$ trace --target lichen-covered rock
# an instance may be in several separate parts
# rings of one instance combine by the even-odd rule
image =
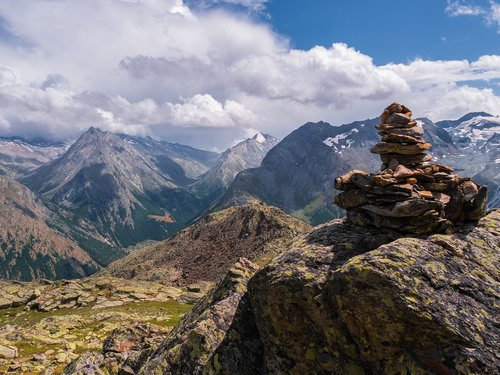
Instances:
[[[500,211],[496,211],[481,220],[477,226],[466,226],[452,235],[436,235],[426,238],[401,238],[376,249],[365,241],[376,240],[371,233],[359,233],[355,241],[347,241],[341,225],[337,223],[321,228],[321,234],[316,233],[295,246],[257,274],[249,283],[249,293],[261,339],[265,348],[265,366],[268,373],[405,374],[496,374],[499,370],[495,352],[498,347],[500,335],[495,327],[500,286]]]
[[[102,368],[104,362],[104,358],[102,354],[98,353],[88,352],[83,354],[68,365],[63,372],[63,375],[106,375],[106,373],[100,369]]]
[[[224,346],[226,341],[241,343],[238,339],[238,330],[246,334],[242,337],[247,338],[248,331],[243,328],[232,329],[234,322],[245,323],[239,317],[245,314],[247,302],[242,299],[246,292],[246,286],[249,278],[257,271],[258,267],[242,257],[212,291],[205,296],[168,336],[166,340],[154,354],[145,360],[138,373],[143,375],[158,374],[195,374],[223,372],[220,362],[224,358],[225,368],[237,368],[239,374],[252,374],[251,368],[244,368],[244,363],[251,366],[252,353],[246,352],[238,353],[243,356],[238,362],[238,355],[229,358],[217,355],[216,351]],[[247,343],[251,345],[252,341],[250,337]]]
[[[18,355],[18,351],[16,347],[0,345],[0,359],[12,359],[17,357]]]

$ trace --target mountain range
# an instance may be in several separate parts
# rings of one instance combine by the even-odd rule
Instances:
[[[381,161],[368,151],[379,140],[374,126],[381,120],[374,118],[334,127],[326,122],[304,124],[280,141],[271,135],[260,133],[239,143],[220,154],[151,138],[116,134],[91,128],[72,144],[16,138],[0,138],[0,174],[17,179],[17,188],[31,191],[40,209],[45,212],[42,221],[48,230],[71,241],[89,258],[83,263],[91,265],[88,272],[76,271],[68,265],[68,274],[76,276],[95,271],[154,241],[165,240],[210,212],[258,200],[277,207],[309,224],[315,225],[343,215],[342,211],[332,203],[337,192],[332,187],[334,178],[352,169],[379,171]],[[500,118],[481,112],[468,114],[457,120],[434,123],[426,118],[419,119],[425,130],[424,139],[433,144],[432,153],[436,161],[453,166],[459,173],[471,176],[489,189],[491,208],[500,205]],[[47,272],[29,273],[33,276],[59,278],[62,273]],[[30,212],[18,209],[16,214],[27,216],[18,223],[29,223]],[[17,202],[20,207],[30,205],[28,198],[25,203]],[[9,274],[11,278],[22,277]]]
[[[0,137],[0,175],[7,175],[11,177],[18,177],[62,155],[67,150],[68,146],[62,142],[54,142],[41,139],[35,139],[29,140],[19,137]]]
[[[18,138],[3,139],[0,155],[10,154],[9,164],[3,159],[2,165],[5,175],[19,178],[16,186],[31,193],[45,213],[43,223],[56,233],[78,244],[81,252],[87,256],[93,265],[91,273],[126,255],[126,248],[145,241],[159,241],[170,237],[200,215],[211,203],[211,196],[218,197],[236,174],[246,167],[257,166],[265,155],[279,140],[259,133],[254,137],[240,142],[222,154],[196,149],[189,146],[157,140],[150,137],[136,137],[106,132],[91,127],[70,146],[37,140],[29,141]],[[83,276],[88,273],[74,274],[70,266],[67,275],[46,271],[45,265],[40,265],[41,273],[31,273],[32,277],[58,278]],[[12,273],[5,276],[11,278],[27,278]],[[28,226],[28,217],[20,221]],[[26,163],[28,151],[31,163]],[[23,210],[18,215],[29,215]],[[37,257],[32,257],[36,268]],[[202,183],[206,190],[199,191]]]
[[[83,219],[92,222],[96,227],[99,234],[107,238],[109,242],[117,246],[126,247],[146,239],[160,240],[175,232],[200,210],[197,199],[182,186],[188,180],[181,168],[170,159],[155,157],[138,149],[117,135],[91,128],[84,134],[59,158],[37,169],[20,180],[44,199],[73,212]],[[177,167],[169,169],[169,162]],[[171,169],[174,173],[168,174]]]
[[[333,126],[325,122],[307,123],[291,133],[269,152],[263,160],[260,167],[243,171],[237,176],[221,199],[217,202],[216,207],[221,208],[243,203],[248,200],[257,199],[278,207],[314,225],[342,215],[341,211],[333,202],[333,198],[336,194],[332,185],[335,178],[353,169],[359,169],[371,171],[379,170],[380,164],[379,158],[369,152],[370,148],[379,141],[375,126],[381,121],[378,117],[339,126]],[[420,119],[425,129],[425,136],[433,145],[433,154],[438,158],[456,154],[458,150],[447,132],[427,119]]]
[[[464,174],[472,176],[477,182],[488,187],[490,207],[500,207],[500,117],[491,115],[483,112],[477,113],[470,113],[455,121],[443,121],[435,123],[440,127],[446,130],[451,136],[454,143],[459,151],[444,159],[458,170],[463,170]]]

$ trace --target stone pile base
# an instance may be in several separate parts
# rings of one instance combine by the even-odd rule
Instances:
[[[454,223],[463,222],[467,220],[476,220],[484,216],[486,210],[487,196],[487,189],[478,185],[469,178],[453,174],[451,168],[430,163],[426,168],[412,170],[400,164],[393,169],[385,169],[383,173],[375,174],[355,170],[335,180],[335,188],[344,191],[335,198],[335,203],[347,211],[347,221],[363,226],[372,225],[377,227],[394,229],[402,232],[419,234],[443,231]]]

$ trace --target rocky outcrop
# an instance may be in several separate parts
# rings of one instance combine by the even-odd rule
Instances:
[[[344,191],[335,197],[335,203],[347,211],[347,220],[359,225],[372,225],[377,227],[394,229],[408,233],[422,233],[439,232],[455,223],[461,223],[467,220],[476,220],[484,216],[487,204],[487,187],[476,184],[469,178],[454,174],[453,168],[431,163],[433,157],[424,151],[431,149],[431,144],[426,142],[422,137],[424,130],[422,123],[411,119],[412,113],[405,105],[394,103],[385,109],[381,117],[381,124],[376,126],[382,142],[375,145],[370,152],[380,155],[382,162],[381,173],[375,174],[355,170],[335,179],[335,188]]]
[[[15,282],[0,282],[0,374],[61,374],[62,368],[75,360],[66,372],[77,374],[102,373],[108,375],[123,367],[122,374],[126,369],[126,364],[141,359],[138,355],[147,349],[152,351],[160,345],[171,330],[192,306],[178,301],[198,299],[201,294],[153,283],[109,278],[89,278],[81,280],[52,282],[44,281],[27,283]],[[80,358],[80,353],[87,353]]]
[[[0,345],[0,359],[12,359],[17,357],[18,355],[18,351],[16,347],[12,346],[8,346]]]
[[[496,325],[500,283],[500,210],[490,212],[476,224],[465,225],[447,234],[406,237],[397,232],[383,231],[370,227],[363,228],[337,220],[316,228],[295,241],[286,251],[249,279],[247,292],[243,282],[228,289],[223,282],[181,322],[163,345],[142,364],[139,373],[204,374],[402,374],[499,374],[497,350],[500,337]],[[253,272],[246,272],[242,280]]]
[[[137,322],[132,323],[115,329],[107,338],[103,344],[102,352],[86,352],[70,363],[64,370],[63,375],[111,374],[136,374],[133,369],[135,362],[144,359],[145,354],[153,352],[159,346],[166,336],[167,332],[164,328],[147,323]]]
[[[500,214],[497,210],[481,221],[477,227],[470,226],[452,235],[436,235],[425,238],[401,238],[358,256],[355,252],[373,249],[373,245],[343,237],[336,225],[326,226],[265,269],[250,282],[249,291],[262,340],[266,346],[265,367],[271,372],[314,373],[329,372],[339,374],[362,373],[428,373],[445,374],[449,373],[478,374],[494,373],[496,368],[494,352],[499,333],[495,329],[495,301],[498,297],[499,284]],[[376,234],[369,232],[359,235],[372,236]],[[324,238],[333,235],[335,242]]]
[[[310,229],[308,225],[275,208],[256,201],[246,205],[231,208],[205,216],[193,225],[177,234],[173,238],[132,254],[111,264],[97,275],[119,277],[128,279],[154,281],[167,285],[188,286],[217,282],[241,256],[259,264],[264,264],[285,249],[288,243],[297,235]]]

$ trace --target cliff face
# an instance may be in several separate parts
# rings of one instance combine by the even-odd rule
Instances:
[[[165,344],[141,363],[134,364],[142,373],[191,374],[211,373],[228,374],[453,374],[496,374],[499,370],[496,352],[500,336],[495,326],[500,286],[500,211],[495,210],[475,224],[461,227],[452,234],[397,238],[394,233],[359,227],[339,221],[330,222],[297,239],[289,249],[249,279],[246,291],[247,278],[253,272],[240,272],[238,288],[233,289],[220,286],[211,293],[219,299],[208,299],[196,306],[193,311],[169,336]],[[219,310],[216,316],[210,313],[220,306],[220,301],[229,301],[232,308]]]

